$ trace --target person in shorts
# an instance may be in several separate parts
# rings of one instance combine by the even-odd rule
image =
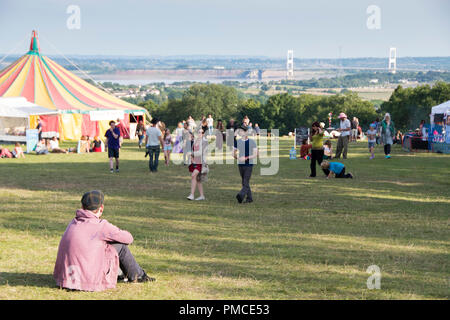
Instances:
[[[371,154],[370,158],[371,160],[374,159],[374,149],[376,142],[377,131],[376,128],[377,127],[375,123],[371,123],[370,126],[369,130],[366,133],[366,134],[368,138],[368,145],[369,151]]]
[[[110,127],[105,133],[106,142],[105,146],[106,146],[108,152],[108,156],[110,164],[110,172],[112,173],[114,172],[113,165],[113,158],[115,158],[116,166],[116,171],[118,174],[119,170],[119,163],[120,139],[120,132],[119,128],[117,128],[114,121],[110,121],[109,123]]]

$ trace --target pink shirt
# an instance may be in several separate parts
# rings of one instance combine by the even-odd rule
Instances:
[[[119,265],[119,259],[116,249],[107,242],[118,242],[126,244],[130,244],[134,241],[132,235],[127,231],[121,230],[107,221],[96,217],[91,211],[80,209],[76,211],[76,216],[69,224],[60,242],[54,270],[54,277],[57,285],[65,288],[89,291],[100,291],[116,287]]]

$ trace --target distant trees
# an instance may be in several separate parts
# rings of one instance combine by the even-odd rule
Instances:
[[[428,85],[419,86],[414,88],[403,88],[402,86],[398,86],[393,93],[388,101],[381,104],[381,111],[384,113],[389,112],[397,127],[404,130],[407,129],[414,129],[419,126],[420,120],[429,120],[429,116],[432,107],[446,101],[450,100],[450,83],[440,82],[436,82],[432,87]]]
[[[367,125],[375,119],[377,115],[373,104],[358,97],[356,93],[349,92],[344,94],[329,96],[316,96],[307,94],[295,97],[287,93],[273,95],[262,101],[255,98],[247,98],[241,95],[237,89],[217,84],[194,84],[187,90],[180,99],[171,99],[159,105],[150,100],[140,104],[149,110],[152,115],[163,120],[168,126],[174,126],[180,121],[191,115],[197,120],[203,115],[213,114],[214,119],[222,119],[225,123],[231,118],[241,121],[246,114],[253,123],[258,123],[261,128],[270,129],[274,128],[279,129],[281,134],[286,134],[299,126],[310,126],[313,121],[322,121],[328,124],[328,115],[330,111],[335,115],[334,120],[335,122],[339,113],[344,112],[351,116],[359,117],[361,123]]]
[[[150,99],[139,104],[149,110],[151,115],[160,118],[169,126],[175,126],[180,121],[191,115],[197,120],[203,115],[207,116],[210,112],[215,119],[222,119],[225,123],[231,118],[241,121],[247,114],[253,123],[258,123],[261,128],[270,129],[275,128],[279,129],[281,134],[286,134],[300,126],[310,126],[313,121],[325,122],[328,127],[328,115],[331,111],[333,115],[332,123],[337,127],[338,123],[337,115],[342,111],[350,118],[357,116],[364,130],[377,117],[381,117],[385,112],[389,112],[397,127],[402,130],[416,128],[421,120],[428,120],[432,107],[450,99],[450,83],[438,82],[431,86],[425,85],[414,88],[397,87],[388,101],[376,104],[362,99],[356,93],[343,89],[340,94],[321,96],[306,94],[295,96],[288,93],[275,94],[269,97],[265,94],[251,96],[243,94],[235,88],[217,84],[193,84],[181,95],[171,97],[159,104]]]

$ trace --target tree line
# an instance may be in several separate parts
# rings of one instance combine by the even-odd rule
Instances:
[[[310,126],[313,121],[325,122],[328,128],[328,114],[332,112],[332,126],[337,127],[339,121],[337,117],[340,112],[346,113],[349,118],[357,117],[364,130],[377,118],[382,118],[385,112],[391,113],[393,119],[399,129],[406,130],[417,126],[422,118],[426,120],[432,106],[450,100],[450,83],[438,82],[432,86],[427,85],[404,89],[399,85],[390,98],[378,108],[372,102],[363,100],[355,93],[351,91],[329,96],[321,96],[306,94],[296,96],[286,93],[278,94],[262,98],[245,96],[235,88],[219,84],[193,84],[179,97],[172,98],[158,104],[152,100],[145,101],[138,104],[149,110],[151,115],[160,119],[170,127],[175,127],[179,121],[185,120],[190,115],[197,120],[211,113],[215,120],[221,119],[226,124],[231,118],[239,122],[247,115],[253,123],[258,123],[261,128],[268,129],[279,129],[281,134],[285,134],[301,126]]]

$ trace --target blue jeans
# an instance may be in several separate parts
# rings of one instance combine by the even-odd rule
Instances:
[[[147,146],[147,150],[149,154],[149,168],[151,172],[155,172],[157,171],[159,155],[160,153],[160,147],[159,145],[157,146]]]
[[[139,141],[139,146],[141,146],[143,142],[145,136],[144,135],[140,135],[139,137],[138,135]]]

